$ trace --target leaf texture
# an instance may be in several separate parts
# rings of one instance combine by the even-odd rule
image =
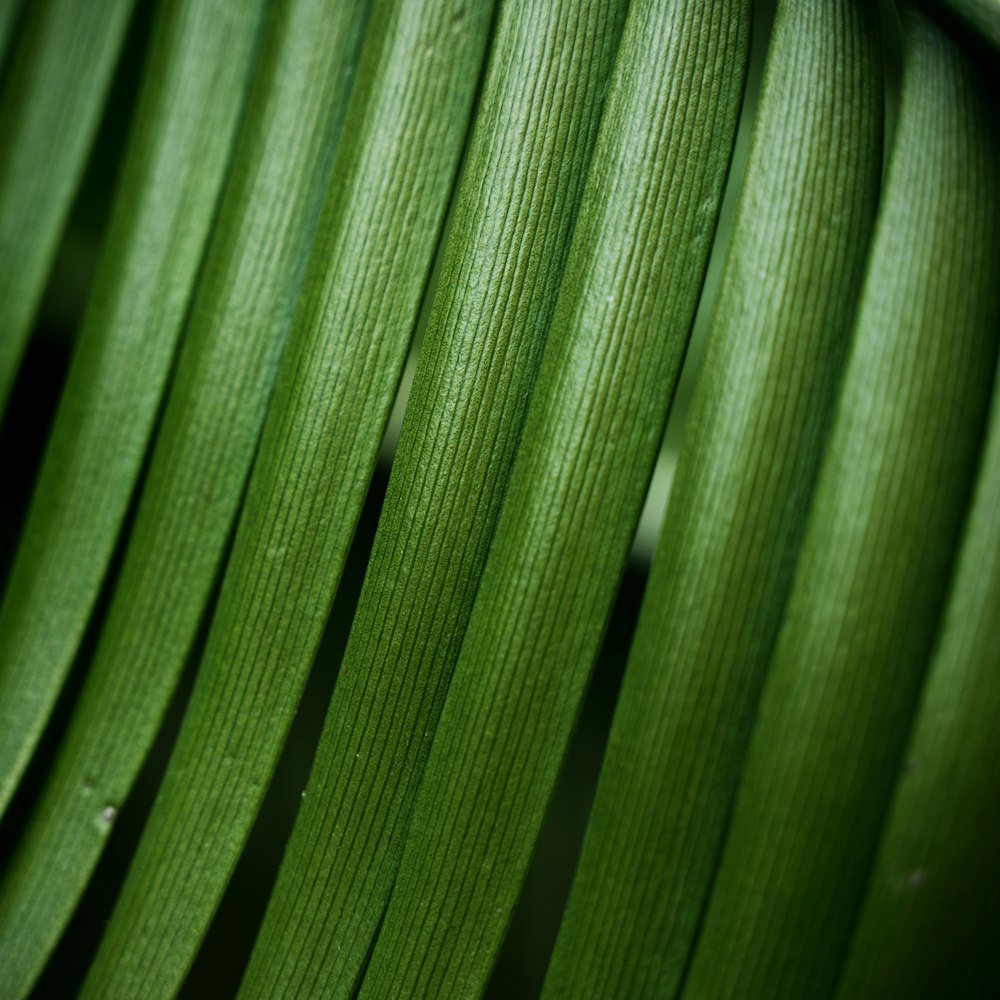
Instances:
[[[325,624],[396,391],[459,160],[491,20],[490,4],[459,8],[446,0],[380,0],[373,11],[296,318],[275,391],[198,677],[164,781],[82,996],[171,996],[178,989],[231,874],[270,778]]]
[[[867,2],[839,2],[820,5],[778,4],[748,164],[707,349],[618,703],[582,855],[543,992],[543,997],[670,997],[677,993],[709,891],[762,681],[780,625],[849,337],[875,213],[881,166],[882,88],[877,17]]]
[[[997,960],[996,929],[1000,920],[1000,874],[995,841],[1000,824],[1000,635],[1000,414],[1000,396],[995,382],[991,420],[981,469],[941,633],[899,777],[879,852],[836,993],[842,1000],[902,995],[916,999],[946,996],[989,997],[1000,992],[1000,964]]]
[[[544,970],[592,787],[617,671],[632,645],[582,855],[542,998],[990,998],[1000,992],[1000,866],[996,863],[1000,472],[1000,142],[994,122],[996,0],[922,0],[895,17],[889,0],[502,0],[165,0],[141,17],[145,65],[100,262],[21,538],[3,536],[15,566],[0,607],[0,813],[0,930],[0,996],[74,994],[143,821],[147,825],[82,995],[129,998],[231,992],[241,972],[240,999],[527,996]],[[63,274],[50,271],[95,133],[126,133],[106,95],[134,8],[131,0],[0,0],[0,411],[16,376],[19,410],[57,386],[41,350],[20,361],[39,300],[61,301]],[[778,10],[728,257],[702,291],[739,114],[753,6],[764,36]],[[673,488],[636,629],[638,573],[618,588],[669,409],[684,441],[666,457]],[[12,411],[3,428],[5,504],[20,505],[37,433]],[[691,409],[676,386],[699,296],[709,338]],[[300,704],[307,679],[334,694],[304,799],[298,795],[325,704]],[[172,723],[151,748],[172,700],[183,725],[148,823],[142,809],[168,755]],[[351,540],[362,509],[367,540],[399,423],[401,434],[372,551]],[[252,939],[281,849],[270,808],[294,831],[255,948]],[[411,340],[427,319],[411,396],[397,390]],[[571,753],[566,752],[599,646],[602,668]],[[321,633],[348,646],[334,687],[332,656],[316,656]],[[895,143],[880,179],[883,103]],[[185,661],[195,684],[191,699],[173,697]]]
[[[355,621],[297,824],[242,989],[243,996],[351,996],[391,891],[415,793],[485,560],[560,281],[597,129],[601,103],[624,16],[624,4],[611,0],[544,2],[505,5],[501,13],[443,268]]]
[[[996,281],[1000,227],[1000,162],[985,96],[961,51],[921,14],[905,9],[902,96],[892,157],[843,386],[786,617],[768,675],[724,853],[684,993],[685,998],[823,997],[832,994],[869,871],[929,657],[978,459],[1000,330],[1000,286]]]
[[[323,0],[283,0],[271,9],[217,220],[125,558],[94,657],[54,763],[0,886],[1,942],[20,957],[7,968],[20,978],[35,968],[71,912],[111,831],[109,819],[122,805],[159,726],[204,611],[249,468],[302,271],[341,126],[367,8],[364,1],[342,5],[334,18]],[[230,62],[238,57],[235,38],[226,47],[218,38],[213,59],[223,47]],[[82,471],[98,480],[114,459]],[[58,455],[52,476],[63,475],[70,456]],[[191,233],[190,221],[178,220],[183,232]],[[166,304],[154,296],[157,315]],[[116,366],[106,378],[122,377]],[[177,114],[192,115],[188,105]]]
[[[34,0],[26,5],[26,15],[4,76],[0,104],[0,400],[0,418],[4,412],[55,250],[95,132],[133,6],[133,0],[105,0],[81,3],[77,0]]]
[[[399,875],[359,997],[480,995],[510,917],[634,532],[697,302],[731,152],[745,71],[749,9],[744,3],[640,3],[630,8],[563,282],[503,508],[425,772]]]
[[[78,341],[0,614],[0,810],[5,807],[27,763],[78,648],[109,563],[141,465],[181,330],[231,150],[264,5],[217,0],[163,4],[153,29],[153,43],[101,265]]]

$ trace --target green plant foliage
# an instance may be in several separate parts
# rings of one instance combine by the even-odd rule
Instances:
[[[6,69],[0,101],[0,398],[0,417],[4,412],[46,278],[93,137],[133,5],[133,0],[104,0],[82,3],[76,0],[25,0],[26,14],[19,41]],[[3,0],[9,12],[0,17],[1,22],[11,25],[14,5]]]
[[[545,997],[674,996],[679,986],[712,878],[763,675],[780,625],[861,282],[881,169],[881,86],[877,17],[868,4],[851,0],[823,5],[779,4],[749,159],[714,323],[619,700],[583,854],[544,989]]]
[[[456,18],[443,0],[409,3],[386,0],[374,8],[297,315],[279,377],[198,680],[157,802],[83,993],[94,997],[171,996],[180,984],[242,848],[291,721],[332,600],[393,400],[460,155],[490,21],[490,6],[481,5]],[[377,267],[362,267],[373,246],[390,249]],[[151,875],[160,885],[156,895],[147,891]]]
[[[298,282],[341,125],[366,3],[344,4],[334,19],[321,0],[295,0],[273,8],[184,345],[123,566],[95,657],[58,757],[18,848],[16,863],[0,885],[0,952],[10,991],[43,960],[83,889],[111,828],[108,817],[122,804],[156,732],[203,612],[249,466]],[[87,439],[90,463],[78,472],[89,492],[68,494],[77,504],[67,513],[60,487],[69,473],[59,433],[81,434],[79,405],[71,394],[62,405],[74,407],[57,426],[50,487],[38,530],[26,536],[34,548],[22,558],[26,573],[49,569],[51,605],[64,611],[70,595],[94,586],[94,530],[107,549],[124,512],[128,484],[106,482],[107,474],[124,466],[123,435],[135,436],[136,427],[108,428],[107,421],[127,422],[127,413],[93,411],[99,423]],[[131,388],[152,412],[157,400],[143,395],[169,362],[169,344],[145,345],[146,331],[130,313],[120,330],[104,324],[103,297],[96,298],[98,343],[92,345],[84,328],[80,366],[70,374],[69,392],[99,393],[120,378],[126,360]],[[158,33],[169,56],[175,33],[211,68],[200,46],[227,47],[226,73],[236,72],[239,49],[224,10],[199,0],[169,10],[183,15]],[[208,157],[212,148],[202,130],[221,127],[211,116],[201,121],[209,99],[197,87],[213,89],[212,103],[225,99],[217,71],[197,78],[187,73],[191,101],[169,107],[191,132],[186,149],[166,149],[164,170],[178,170],[171,155]],[[174,247],[161,235],[150,249],[152,273],[137,274],[138,304],[166,319],[170,284],[161,253],[176,267],[183,249],[197,266],[200,246]],[[40,647],[24,670],[25,682],[38,687],[53,662],[54,625],[42,620],[33,634]],[[122,344],[109,371],[103,367],[109,328]],[[151,214],[167,208],[165,188],[154,189]],[[191,240],[194,230],[183,215],[175,221],[182,239]],[[17,588],[15,610],[27,604],[32,592]],[[138,168],[146,168],[140,131]],[[232,406],[239,410],[240,421],[225,420]],[[68,558],[78,573],[65,574]],[[176,320],[185,306],[174,303]],[[4,739],[22,731],[11,726]]]
[[[113,550],[142,461],[180,332],[229,156],[259,25],[262,4],[188,0],[163,4],[153,30],[154,42],[101,266],[67,380],[0,615],[0,812],[15,788],[76,653]],[[221,66],[210,57],[218,46],[226,46],[230,56]]]
[[[1000,138],[995,127],[997,0],[726,0],[159,0],[0,0],[0,566],[0,998],[213,998],[719,1000],[986,1000],[1000,992],[1000,729],[1000,351]]]
[[[564,279],[504,505],[425,773],[399,875],[359,997],[414,995],[478,996],[504,933],[627,555],[691,325],[732,146],[746,60],[749,7],[741,3],[676,4],[639,1],[631,6]]]
[[[1000,408],[995,382],[991,421],[981,469],[943,625],[870,883],[839,983],[838,999],[898,995],[916,998],[997,995],[1000,985],[995,933],[1000,897],[1000,873],[995,862],[996,835],[1000,825],[1000,628]]]
[[[245,996],[351,995],[392,889],[412,803],[484,563],[562,273],[625,5],[604,0],[544,2],[507,5],[501,13],[444,265],[358,610],[300,816],[242,991]],[[395,743],[403,752],[385,752]]]
[[[902,97],[892,157],[829,450],[826,454],[785,620],[766,682],[733,818],[684,994],[689,998],[826,996],[833,992],[925,671],[977,462],[1000,331],[1000,259],[1000,156],[984,92],[959,49],[920,14],[904,12]]]
[[[964,20],[978,31],[995,47],[1000,49],[1000,2],[996,0],[945,0],[946,4],[951,8]]]
[[[3,61],[6,54],[11,35],[19,10],[19,0],[0,0],[0,69],[2,69]]]

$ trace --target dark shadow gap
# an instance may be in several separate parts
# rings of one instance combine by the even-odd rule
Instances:
[[[235,996],[259,930],[306,784],[350,631],[386,489],[387,475],[379,468],[371,481],[326,627],[284,747],[264,799],[238,863],[178,996],[187,1000],[217,1000],[221,997]]]
[[[90,612],[84,633],[48,718],[41,736],[32,753],[31,759],[0,822],[0,869],[6,866],[21,830],[35,806],[44,785],[45,779],[55,760],[64,734],[70,722],[100,640],[107,614],[113,599],[116,586],[137,512],[141,490],[136,489],[124,516],[115,545],[96,598]],[[149,460],[147,454],[139,479],[145,476]]]
[[[646,583],[646,568],[630,561],[622,580],[606,633],[571,742],[549,803],[528,873],[484,996],[485,1000],[534,997],[539,994],[565,906],[581,848],[627,656]]]
[[[57,1000],[77,994],[82,985],[126,876],[171,756],[194,685],[221,587],[221,580],[231,544],[230,538],[194,641],[183,670],[155,738],[130,792],[121,808],[100,859],[90,878],[89,883],[32,993],[29,1000]]]

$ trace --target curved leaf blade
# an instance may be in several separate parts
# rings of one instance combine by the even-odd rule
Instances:
[[[846,352],[875,212],[881,167],[882,95],[877,14],[866,0],[843,0],[822,5],[780,2],[769,48],[749,159],[709,341],[622,686],[577,872],[543,991],[543,997],[671,997],[678,991],[710,887],[764,675],[777,637]]]
[[[1000,326],[1000,259],[1000,154],[985,97],[963,53],[924,16],[905,9],[903,85],[895,142],[845,379],[781,636],[768,674],[724,853],[684,994],[685,998],[824,996],[832,994],[867,878],[931,648],[979,455]]]
[[[458,165],[491,19],[491,4],[457,8],[451,0],[381,0],[373,11],[296,318],[275,390],[198,678],[159,794],[82,996],[172,996],[179,988],[231,874],[266,789],[323,630],[392,405]]]
[[[739,2],[699,3],[637,2],[630,8],[567,266],[500,518],[424,775],[398,879],[359,997],[431,996],[479,996],[509,920],[636,526],[697,303],[732,148],[746,64],[749,6]]]
[[[77,0],[38,0],[30,4],[0,96],[0,418],[4,411],[30,331],[30,327],[59,238],[96,129],[134,0],[106,0],[82,3]]]
[[[19,976],[41,961],[83,890],[111,831],[110,817],[122,806],[160,724],[203,615],[252,458],[272,382],[339,136],[368,5],[364,0],[339,5],[333,16],[325,0],[282,0],[271,8],[217,221],[207,253],[174,380],[122,568],[92,663],[53,765],[18,843],[0,889],[3,940],[19,957],[8,967]]]
[[[944,622],[872,875],[838,987],[837,998],[885,997],[893,994],[916,998],[995,995],[1000,987],[996,947],[1000,915],[1000,869],[995,848],[1000,821],[1000,638],[1000,419],[1000,394],[995,383],[990,427],[980,473]]]
[[[424,342],[360,602],[304,801],[242,989],[244,996],[351,995],[391,891],[412,804],[489,545],[559,285],[597,128],[602,98],[625,11],[617,0],[543,2],[508,4],[502,9],[442,274]]]
[[[262,4],[199,1],[163,5],[154,26],[152,48],[102,259],[0,611],[0,806],[4,809],[31,755],[78,648],[109,563],[135,485],[182,326],[228,161],[256,40]]]

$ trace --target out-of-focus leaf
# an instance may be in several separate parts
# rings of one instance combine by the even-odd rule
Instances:
[[[0,418],[4,412],[55,250],[91,145],[129,19],[134,0],[26,0],[25,21],[10,54],[0,101]]]
[[[1000,0],[939,0],[942,6],[949,8],[953,11],[964,21],[977,31],[996,49],[1000,50]]]

